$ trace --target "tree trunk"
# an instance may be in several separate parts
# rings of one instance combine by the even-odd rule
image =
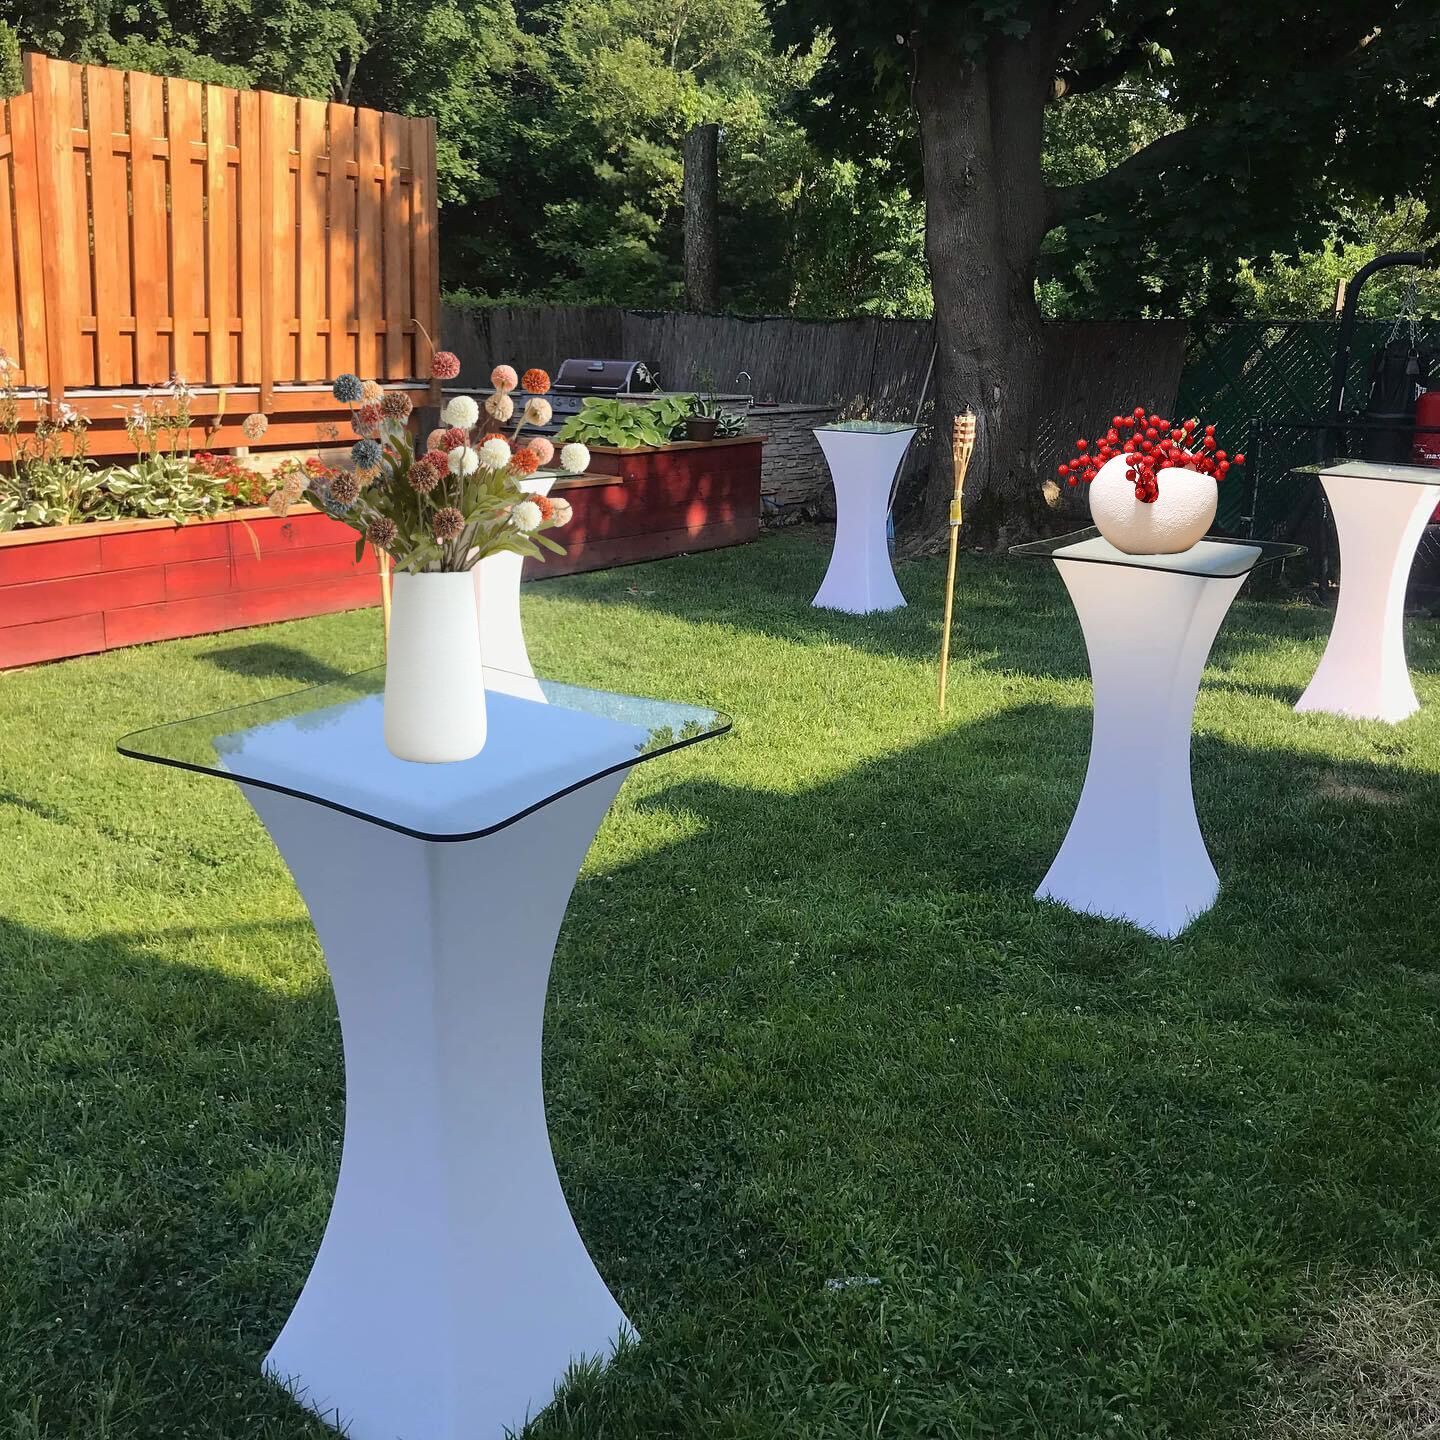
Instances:
[[[998,38],[974,63],[943,45],[927,44],[918,51],[915,99],[920,123],[926,194],[926,244],[934,301],[937,350],[934,450],[926,490],[906,514],[903,542],[907,553],[923,553],[944,543],[953,479],[949,439],[953,417],[968,408],[977,415],[977,442],[965,489],[965,539],[983,544],[1026,537],[1037,527],[1046,506],[1032,446],[1041,364],[1041,320],[1033,289],[1039,248],[1048,227],[1047,198],[1041,170],[1043,115],[1050,74],[1049,56],[1024,43]]]
[[[709,313],[719,309],[718,278],[718,256],[716,235],[718,203],[718,124],[695,126],[685,137],[683,149],[683,245],[686,304],[688,310]]]

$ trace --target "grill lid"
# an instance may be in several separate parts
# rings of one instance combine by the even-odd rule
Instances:
[[[561,393],[592,394],[614,394],[636,390],[654,388],[647,368],[637,360],[609,360],[570,358],[562,363],[552,382],[553,391]]]

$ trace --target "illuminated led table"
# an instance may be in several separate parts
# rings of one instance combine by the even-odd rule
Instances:
[[[1075,817],[1037,895],[1086,913],[1124,920],[1165,938],[1176,935],[1214,903],[1220,885],[1195,816],[1190,767],[1191,728],[1200,679],[1218,628],[1245,579],[1260,562],[1304,553],[1300,546],[1206,538],[1181,555],[1128,556],[1091,529],[1011,549],[1012,555],[1053,559],[1069,592],[1084,633],[1093,681],[1093,725],[1089,764]]]
[[[831,559],[824,579],[812,602],[814,606],[860,614],[904,607],[906,603],[895,578],[888,548],[887,523],[895,477],[917,429],[912,426],[853,420],[820,427],[813,432],[826,458],[836,492],[836,530]]]
[[[1398,723],[1419,709],[1405,657],[1403,625],[1405,595],[1413,559],[1428,520],[1440,499],[1440,469],[1413,465],[1352,461],[1321,468],[1319,474],[1339,537],[1340,582],[1333,628],[1319,666],[1295,708],[1299,711],[1320,711]]]
[[[569,1212],[552,1159],[541,1086],[541,1028],[552,951],[579,867],[614,796],[633,765],[725,731],[729,721],[714,711],[542,682],[543,702],[517,697],[487,674],[489,738],[479,757],[450,765],[398,761],[382,743],[382,669],[292,695],[126,736],[121,753],[237,781],[280,849],[307,904],[331,971],[343,1035],[346,1081],[345,1144],[332,1211],[309,1279],[263,1368],[309,1409],[357,1440],[499,1440],[545,1408],[572,1363],[608,1359],[619,1336],[634,1333],[590,1259]]]
[[[518,683],[535,676],[523,633],[520,609],[520,589],[524,557],[514,552],[502,552],[487,557],[473,567],[479,613],[482,653],[486,665],[515,678],[509,689],[528,698],[543,699],[543,686]],[[519,481],[520,488],[528,494],[548,495],[558,474],[538,472],[534,476]],[[562,528],[551,537],[563,544],[564,532]]]

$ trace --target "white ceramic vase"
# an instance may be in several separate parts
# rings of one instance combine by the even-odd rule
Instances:
[[[475,579],[468,571],[440,573],[395,573],[392,583],[392,604],[384,701],[384,737],[387,748],[400,759],[426,763],[446,763],[469,759],[482,750],[487,735],[486,701]]]
[[[1105,462],[1088,486],[1092,519],[1103,536],[1121,552],[1137,555],[1175,554],[1189,549],[1208,532],[1216,514],[1219,493],[1213,477],[1183,468],[1163,468],[1156,473],[1159,495],[1151,504],[1137,500],[1133,483],[1125,477],[1130,457],[1118,455]]]

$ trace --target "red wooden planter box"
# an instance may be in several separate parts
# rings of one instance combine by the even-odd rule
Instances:
[[[573,506],[573,519],[553,537],[566,547],[567,555],[526,562],[524,578],[534,579],[643,561],[755,540],[760,530],[762,436],[745,436],[705,443],[679,442],[659,448],[616,449],[591,446],[591,465],[585,476],[555,486]]]
[[[355,531],[305,506],[296,506],[285,519],[258,508],[181,526],[165,521],[117,521],[0,533],[0,669],[153,641],[190,636],[379,604],[380,583],[372,550],[355,560]],[[624,451],[596,448],[588,474],[556,485],[574,507],[572,522],[557,535],[568,554],[526,564],[526,579],[604,568],[754,540],[759,531],[761,438],[748,436],[731,440]]]
[[[262,509],[237,511],[220,518],[177,526],[167,521],[118,521],[16,531],[0,536],[0,669],[153,641],[194,635],[378,604],[381,590],[374,555],[368,550],[357,565],[353,530],[309,508],[298,506],[283,520]]]

